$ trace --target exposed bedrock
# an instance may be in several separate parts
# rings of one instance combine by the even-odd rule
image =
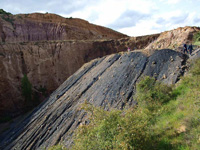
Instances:
[[[68,147],[72,144],[72,135],[77,126],[87,118],[86,113],[82,110],[80,110],[81,105],[86,100],[96,106],[100,106],[107,110],[110,108],[116,108],[121,109],[132,106],[136,104],[134,97],[136,84],[144,75],[153,76],[157,79],[167,84],[173,84],[178,80],[180,75],[184,73],[183,66],[186,62],[187,56],[175,51],[167,49],[163,49],[148,54],[141,51],[128,52],[124,53],[113,54],[102,58],[96,59],[84,65],[64,82],[59,88],[52,93],[49,98],[23,119],[10,126],[10,129],[0,135],[0,149],[7,150],[18,149],[22,150],[29,149],[39,149],[51,146],[61,141]]]

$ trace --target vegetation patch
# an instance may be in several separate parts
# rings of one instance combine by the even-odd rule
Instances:
[[[200,60],[197,60],[192,67],[189,74],[181,79],[179,83],[174,87],[168,86],[150,77],[146,77],[137,84],[136,98],[138,105],[134,108],[130,108],[127,110],[116,110],[106,111],[101,108],[95,107],[88,103],[83,104],[83,109],[89,114],[89,124],[81,124],[74,135],[74,144],[71,149],[78,150],[106,150],[111,149],[120,150],[129,150],[133,149],[138,150],[145,150],[149,149],[162,150],[196,150],[200,148],[200,74]]]
[[[193,44],[196,45],[200,45],[200,31],[196,33],[195,33],[193,37]]]
[[[7,12],[2,9],[0,9],[0,14],[7,15],[13,15],[11,13]]]
[[[24,97],[26,102],[28,102],[32,100],[32,85],[29,80],[26,74],[25,74],[21,81],[22,94]]]
[[[11,13],[7,12],[2,9],[0,9],[0,12],[1,18],[10,23],[13,25],[14,25],[14,20]]]
[[[48,149],[49,150],[67,150],[67,149],[64,145],[60,144],[53,146]]]

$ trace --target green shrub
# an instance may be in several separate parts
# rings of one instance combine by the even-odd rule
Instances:
[[[26,102],[30,102],[32,99],[32,86],[26,74],[25,74],[21,81],[22,94],[24,97]]]
[[[93,105],[87,103],[82,107],[89,114],[89,124],[85,125],[80,125],[76,132],[74,134],[74,144],[72,149],[79,150],[105,150],[109,149],[120,150],[146,150],[150,149],[161,150],[196,150],[200,148],[200,96],[200,78],[199,74],[200,64],[198,59],[197,62],[193,65],[189,74],[181,79],[177,86],[173,88],[156,81],[152,78],[146,77],[137,84],[136,93],[138,103],[137,107],[124,110],[116,110],[106,111],[100,108],[92,106]]]
[[[192,67],[191,72],[194,76],[199,75],[200,75],[200,59],[197,59],[194,63]]]
[[[146,76],[148,77],[146,77],[138,83],[136,89],[137,89],[136,94],[137,100],[139,105],[143,106],[141,107],[146,107],[150,110],[153,111],[160,107],[161,107],[161,105],[167,102],[171,99],[173,98],[172,89],[172,87],[165,85],[162,83],[158,81],[157,81],[153,78]]]
[[[200,148],[200,142],[199,138],[200,132],[200,123],[199,125],[200,119],[200,96],[199,98],[200,92],[200,78],[199,74],[200,66],[200,60],[197,60],[192,66],[190,70],[190,72],[187,76],[183,77],[178,85],[173,91],[173,93],[179,93],[176,95],[178,95],[175,101],[171,101],[166,105],[162,106],[162,108],[160,112],[160,116],[157,116],[156,119],[157,120],[154,127],[155,134],[160,135],[160,139],[165,139],[170,142],[172,146],[173,144],[173,149],[182,150],[186,150],[188,149],[195,150]]]
[[[74,146],[72,149],[78,150],[79,149],[85,150],[96,149],[123,149],[127,150],[132,149],[143,149],[164,148],[172,148],[171,144],[165,140],[161,140],[155,135],[151,126],[155,121],[155,113],[161,105],[166,103],[173,97],[172,92],[172,88],[159,82],[156,82],[154,78],[145,77],[141,82],[137,84],[137,93],[138,107],[129,109],[124,111],[116,110],[106,111],[100,108],[96,108],[90,104],[85,105],[88,107],[82,107],[91,115],[89,119],[90,121],[89,125],[83,125],[79,127],[75,134]]]
[[[150,140],[150,133],[148,130],[148,121],[149,119],[147,115],[139,109],[130,109],[126,111],[115,110],[107,111],[100,108],[96,108],[89,103],[85,109],[90,112],[90,121],[89,125],[83,125],[79,127],[75,134],[74,145],[72,149],[79,150],[93,150],[98,149],[102,150],[117,149],[147,149],[152,143],[148,140]]]
[[[10,22],[13,26],[14,24],[14,19],[12,18],[12,14],[3,10],[4,9],[0,9],[1,18],[8,22]]]
[[[195,33],[193,37],[193,41],[194,45],[200,45],[200,32],[196,32],[198,33]]]
[[[11,13],[7,12],[2,9],[0,9],[0,14],[9,15],[13,15]]]

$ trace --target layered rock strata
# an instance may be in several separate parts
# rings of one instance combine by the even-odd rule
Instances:
[[[0,149],[7,150],[11,150],[18,149],[22,150],[29,149],[39,149],[51,146],[61,141],[68,147],[70,147],[74,130],[82,123],[84,123],[87,116],[85,112],[80,109],[85,100],[96,106],[100,106],[107,110],[111,108],[116,108],[121,109],[132,106],[136,104],[134,97],[136,84],[139,81],[145,76],[152,76],[161,81],[167,84],[174,84],[184,72],[184,66],[187,60],[187,56],[181,53],[167,49],[162,50],[151,52],[145,52],[139,51],[114,54],[94,60],[84,65],[64,82],[57,90],[52,93],[48,99],[39,106],[31,113],[23,118],[22,120],[12,124],[9,130],[0,136]]]

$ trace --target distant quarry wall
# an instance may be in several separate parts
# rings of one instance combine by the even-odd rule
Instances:
[[[26,73],[34,89],[37,89],[41,87],[46,87],[48,95],[52,92],[71,75],[77,70],[85,63],[93,59],[114,53],[117,53],[123,51],[127,51],[127,47],[136,48],[143,48],[147,46],[150,42],[151,38],[143,37],[138,38],[128,38],[116,40],[78,40],[56,41],[31,42],[11,43],[4,43],[0,44],[0,68],[1,72],[0,77],[0,116],[9,115],[17,115],[23,112],[24,104],[24,100],[21,93],[21,80]],[[153,34],[152,39],[153,40],[158,36]]]

